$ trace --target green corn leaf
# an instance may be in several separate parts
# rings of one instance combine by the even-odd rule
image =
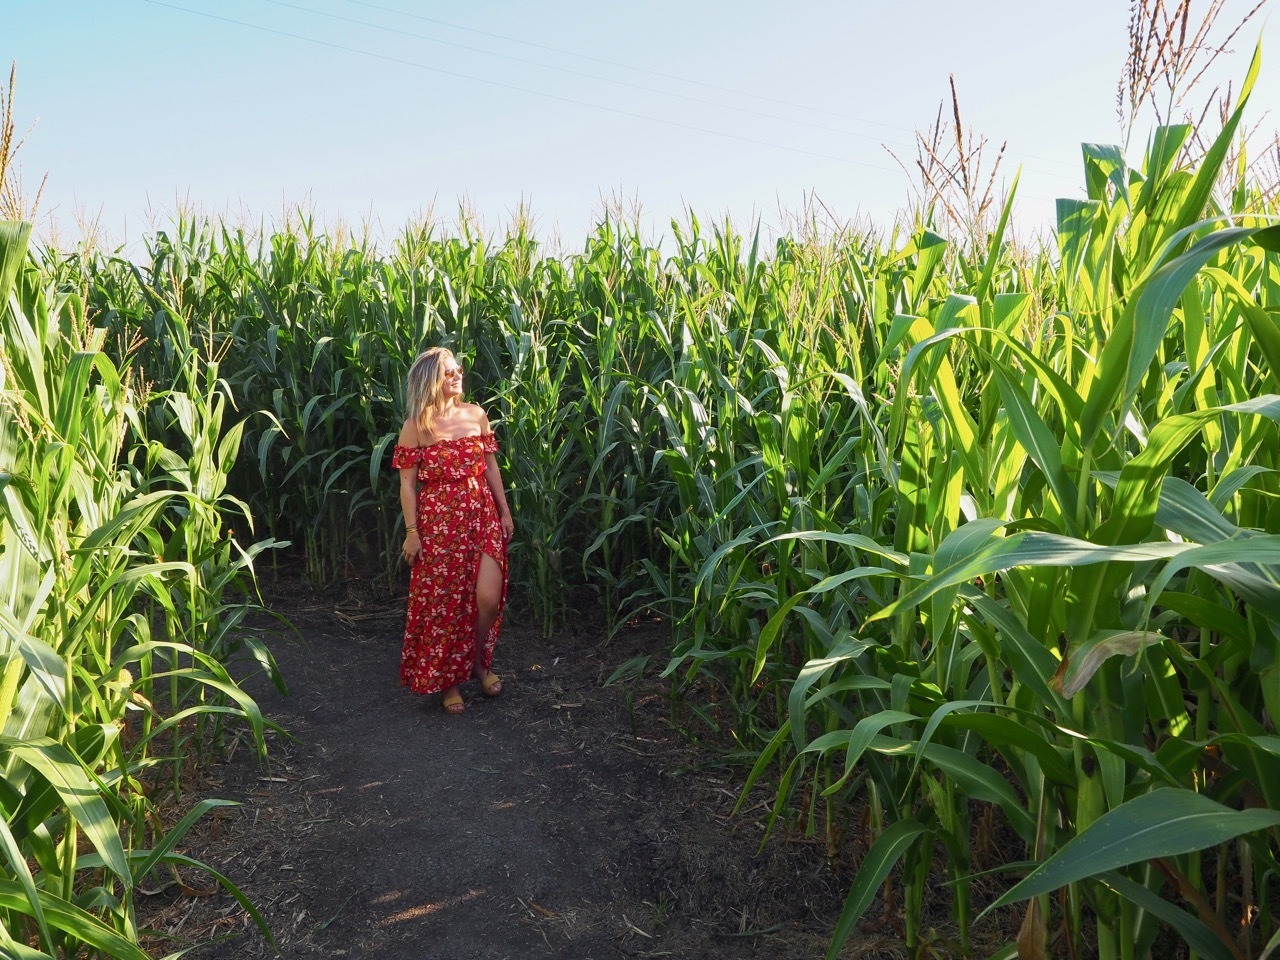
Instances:
[[[1243,535],[1241,529],[1226,518],[1212,503],[1191,484],[1180,478],[1171,476],[1167,478],[1161,488],[1155,519],[1158,525],[1183,537],[1204,544]]]
[[[1226,270],[1212,267],[1205,270],[1206,277],[1228,293],[1241,312],[1260,351],[1267,361],[1266,372],[1270,389],[1280,392],[1280,325],[1272,315],[1258,305],[1250,291],[1234,276]]]
[[[134,876],[136,881],[146,877],[150,872],[172,849],[201,817],[210,810],[218,807],[239,806],[237,802],[209,798],[200,801],[176,824],[165,833],[159,844],[152,849],[138,867]]]
[[[43,777],[58,794],[107,866],[127,888],[132,888],[132,880],[115,823],[107,806],[99,794],[98,786],[67,747],[51,739],[19,740],[0,736],[0,752],[11,754],[29,765]]]
[[[871,846],[859,867],[838,920],[827,955],[827,960],[837,960],[842,948],[890,872],[901,858],[929,829],[916,820],[899,820],[887,827]]]
[[[858,534],[836,533],[817,530],[805,531],[778,535],[768,540],[766,544],[794,540],[817,543],[830,543],[852,548],[857,548],[889,560],[902,567],[906,568],[908,560],[907,555],[886,546],[871,538]]]
[[[1082,268],[1098,212],[1104,207],[1099,200],[1057,199],[1056,206],[1057,239],[1060,257],[1060,281],[1069,289],[1075,286],[1075,282]]]
[[[923,748],[923,759],[939,770],[966,795],[974,799],[991,803],[1000,808],[1015,831],[1028,841],[1035,835],[1035,822],[1024,804],[1002,773],[963,751],[932,742]],[[871,747],[881,752],[885,750],[888,738],[881,737]],[[895,752],[904,748],[911,749],[911,743],[888,748]]]
[[[778,607],[762,630],[756,644],[752,674],[751,679],[753,683],[758,679],[764,668],[769,652],[780,633],[787,616],[795,606],[806,598],[802,592],[790,597]]]
[[[39,893],[40,906],[51,927],[61,931],[116,960],[152,960],[149,956],[135,944],[80,907],[42,889]],[[21,884],[5,879],[0,879],[0,908],[30,915],[33,909]]]
[[[1169,464],[1176,455],[1206,424],[1226,414],[1261,417],[1280,424],[1280,395],[1264,395],[1249,400],[1171,417],[1159,422],[1151,432],[1145,449],[1126,464],[1120,472],[1111,517],[1098,532],[1100,542],[1112,544],[1132,542],[1147,535],[1156,512],[1160,494]]]
[[[40,936],[40,943],[50,950],[54,950],[55,946],[49,924],[44,912],[35,880],[28,865],[27,858],[21,850],[7,823],[0,817],[0,850],[8,861],[8,871],[11,876],[15,876],[27,898],[31,916],[35,919]]]
[[[18,272],[25,260],[29,238],[32,230],[32,224],[27,222],[0,221],[0,310],[6,306]]]
[[[824,753],[844,747],[844,774],[822,792],[825,797],[839,791],[854,773],[857,762],[881,732],[888,726],[912,723],[919,719],[913,714],[897,710],[883,710],[859,720],[852,731],[837,731],[820,736],[808,744],[802,752],[807,753]]]
[[[968,555],[959,558],[949,567],[937,572],[906,592],[895,601],[870,616],[871,621],[886,619],[902,608],[915,606],[939,591],[983,576],[1020,566],[1050,566],[1069,567],[1093,565],[1114,561],[1142,562],[1170,558],[1190,548],[1179,544],[1137,544],[1126,546],[1108,546],[1059,535],[1030,531],[1006,537],[991,536],[985,543],[974,543]]]
[[[1251,644],[1248,622],[1242,615],[1226,608],[1217,600],[1165,589],[1161,594],[1158,601],[1159,606],[1176,612],[1195,625],[1218,633],[1241,644]]]
[[[992,361],[991,371],[1000,392],[1014,435],[1042,471],[1059,504],[1059,508],[1070,533],[1077,534],[1074,523],[1073,514],[1078,495],[1075,485],[1063,467],[1059,445],[1023,390],[1009,375],[1001,363]]]
[[[1178,229],[1199,219],[1208,204],[1212,192],[1219,178],[1222,164],[1233,144],[1236,132],[1242,120],[1245,109],[1261,69],[1261,42],[1255,46],[1245,78],[1236,97],[1233,111],[1198,165],[1194,180],[1184,199],[1173,227]]]
[[[1052,782],[1065,786],[1074,786],[1075,774],[1060,748],[1051,743],[1045,734],[1034,729],[1037,725],[1024,716],[1011,717],[993,713],[975,713],[954,714],[945,718],[944,727],[977,732],[993,749],[1017,757],[1034,756],[1044,773]]]
[[[988,240],[988,255],[983,267],[982,273],[975,290],[975,297],[980,303],[987,298],[996,266],[1002,251],[1003,239],[1013,208],[1021,171],[1018,169],[1007,189],[1001,213],[994,232]]]
[[[1203,850],[1240,835],[1280,824],[1280,811],[1256,809],[1236,811],[1190,790],[1170,788],[1153,790],[1108,811],[1081,834],[1073,838],[984,911],[1051,892],[1061,887],[1136,863]]]
[[[1103,201],[1107,200],[1106,189],[1109,184],[1114,190],[1118,202],[1127,204],[1129,187],[1128,172],[1123,150],[1119,145],[1084,143],[1081,147],[1085,169],[1088,196],[1094,201]]]
[[[794,738],[794,744],[797,751],[802,751],[804,747],[803,733],[804,729],[805,699],[810,689],[832,670],[861,656],[872,646],[873,642],[850,637],[834,647],[826,657],[810,660],[804,665],[792,686],[788,696],[788,714]]]
[[[1255,604],[1269,608],[1275,614],[1280,614],[1280,535],[1260,535],[1243,539],[1237,539],[1190,547],[1169,560],[1151,584],[1146,605],[1147,616],[1172,578],[1185,569],[1198,568],[1246,593]]]
[[[1022,620],[1007,606],[993,599],[974,587],[961,588],[960,595],[987,622],[997,629],[1003,641],[1001,645],[1002,657],[1012,668],[1017,681],[1034,692],[1041,703],[1051,705],[1059,715],[1070,712],[1066,702],[1049,686],[1048,679],[1056,671],[1059,661],[1046,645],[1045,640],[1031,636]]]
[[[1214,486],[1208,498],[1213,506],[1220,511],[1226,509],[1231,500],[1236,493],[1248,485],[1251,480],[1258,476],[1273,474],[1275,470],[1254,464],[1236,469],[1221,477]]]
[[[1255,238],[1266,230],[1280,232],[1278,227],[1251,228],[1231,227],[1213,232],[1198,242],[1187,252],[1164,266],[1149,279],[1118,320],[1098,360],[1098,379],[1090,385],[1083,414],[1083,443],[1091,445],[1107,422],[1120,422],[1128,412],[1139,384],[1146,374],[1167,328],[1171,313],[1189,283],[1207,262],[1223,250]]]
[[[1280,930],[1279,928],[1265,946],[1263,950],[1259,955],[1258,960],[1269,960],[1280,951]]]
[[[1226,942],[1198,918],[1157,895],[1147,888],[1117,873],[1112,872],[1100,877],[1101,882],[1138,906],[1164,922],[1177,932],[1196,954],[1210,960],[1240,960],[1230,944]]]

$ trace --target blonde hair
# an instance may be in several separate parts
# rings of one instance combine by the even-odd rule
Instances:
[[[407,379],[407,414],[425,434],[432,434],[432,423],[443,410],[445,405],[442,390],[445,379],[444,364],[445,359],[456,359],[449,349],[442,347],[433,347],[419,354],[410,368]]]

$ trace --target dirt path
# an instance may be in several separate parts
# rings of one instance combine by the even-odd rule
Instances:
[[[206,794],[243,801],[206,819],[186,848],[232,878],[264,910],[287,958],[335,957],[430,960],[648,957],[805,959],[823,955],[842,891],[814,846],[802,841],[773,842],[758,856],[763,809],[730,819],[738,782],[720,770],[696,768],[700,756],[663,721],[668,709],[658,687],[638,691],[630,711],[621,690],[601,687],[601,680],[645,638],[625,638],[600,652],[590,635],[548,642],[514,625],[504,633],[495,663],[507,689],[499,700],[486,700],[472,684],[463,717],[446,717],[435,698],[417,698],[400,688],[396,671],[402,621],[394,609],[347,621],[315,606],[287,611],[307,641],[276,644],[292,695],[284,699],[259,681],[248,684],[265,711],[297,739],[274,738],[271,768],[257,767],[245,747],[210,772]],[[238,904],[222,893],[193,898],[175,888],[153,897],[149,925],[198,939],[225,933],[229,938],[189,954],[198,960],[273,956]],[[867,938],[857,957],[900,956],[892,941]],[[207,877],[184,872],[187,884],[208,885]]]

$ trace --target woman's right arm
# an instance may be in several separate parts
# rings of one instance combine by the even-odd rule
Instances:
[[[406,532],[402,553],[405,561],[411,565],[416,563],[421,553],[421,538],[417,526],[417,496],[419,482],[417,476],[418,466],[416,463],[400,469],[400,501]],[[417,428],[410,421],[406,421],[401,431],[398,444],[404,447],[417,447],[419,438]]]

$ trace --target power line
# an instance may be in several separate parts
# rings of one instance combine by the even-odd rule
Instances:
[[[514,83],[506,83],[485,77],[475,77],[465,73],[459,73],[422,63],[416,60],[409,60],[361,49],[301,35],[261,25],[218,15],[173,4],[161,3],[161,0],[143,0],[143,2],[157,6],[165,6],[170,9],[225,23],[230,23],[282,37],[288,37],[319,46],[325,46],[335,50],[342,50],[377,60],[384,60],[388,63],[400,64],[404,67],[411,67],[460,79],[516,91],[576,105],[641,120],[647,120],[651,123],[660,123],[698,133],[706,133],[714,137],[721,137],[762,147],[771,147],[775,150],[785,150],[792,153],[818,157],[823,160],[834,160],[838,163],[864,167],[873,170],[883,170],[888,173],[897,173],[889,166],[881,166],[830,154],[821,154],[813,150],[806,150],[802,147],[791,147],[750,137],[743,137],[736,133],[727,133],[689,123],[682,123],[678,120],[670,120],[661,116],[650,116],[599,104],[584,100],[578,100],[568,97],[520,86]]]
[[[418,62],[390,56],[214,14],[156,0],[143,0],[151,4],[210,19],[347,52],[457,78],[485,84],[610,113],[751,144],[886,172],[899,172],[892,168],[832,155],[743,136],[576,99],[504,82],[443,69]]]
[[[893,124],[751,92],[609,59],[480,29],[362,0],[345,0],[349,3],[458,30],[615,67],[735,95],[798,109],[806,110],[856,122],[914,134],[915,129]],[[1059,159],[1026,155],[1028,159],[1074,167],[1074,164]]]
[[[907,129],[900,126],[867,119],[768,96],[752,93],[721,85],[625,63],[475,28],[361,0],[345,0],[350,3],[459,30],[599,63],[647,74],[653,76],[781,105],[825,114],[841,118],[902,131]]]
[[[781,122],[795,124],[829,132],[881,142],[881,138],[873,135],[733,105],[596,74],[458,43],[419,33],[399,29],[359,19],[347,17],[279,0],[262,0],[267,3],[395,34],[558,72],[714,107],[734,111]],[[910,145],[889,140],[890,145],[906,149]]]
[[[869,139],[885,145],[909,150],[912,145],[896,141],[887,141],[875,136],[828,125],[732,105],[578,70],[454,42],[420,33],[400,29],[360,19],[348,17],[280,0],[262,0],[266,3],[406,37],[477,53],[488,56],[602,82],[610,83],[642,91],[777,121],[858,138]],[[1054,171],[1033,170],[1040,175],[1076,182],[1076,177]],[[404,14],[432,22],[444,22],[409,14]],[[359,5],[387,9],[373,4],[360,3]],[[1032,157],[1027,159],[1046,159]],[[699,81],[681,81],[695,83]],[[892,127],[901,130],[907,128]]]

